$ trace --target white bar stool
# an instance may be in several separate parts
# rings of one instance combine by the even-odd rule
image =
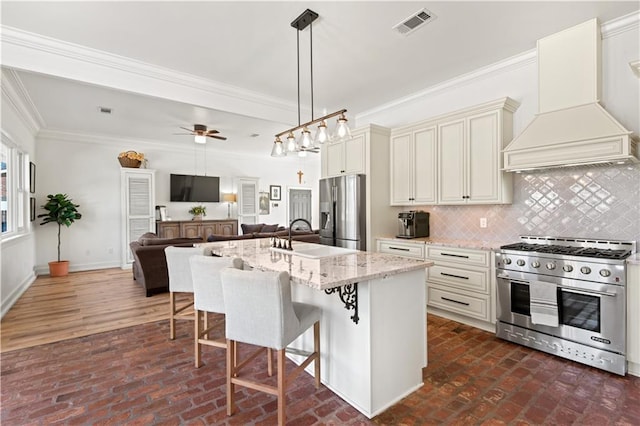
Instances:
[[[224,322],[220,321],[209,326],[208,319],[208,313],[225,314],[225,307],[220,273],[221,269],[230,268],[243,269],[243,260],[239,258],[208,256],[192,256],[189,260],[190,264],[193,283],[195,318],[194,344],[195,362],[195,368],[201,367],[201,347],[205,345],[222,348],[227,348],[227,343],[225,337],[215,339],[211,335],[216,328],[224,326]],[[204,316],[204,327],[202,325]]]
[[[221,272],[226,316],[227,360],[227,413],[230,417],[235,410],[234,394],[235,384],[278,396],[278,424],[284,425],[286,421],[285,394],[287,386],[309,363],[314,362],[315,386],[320,387],[320,349],[319,326],[321,311],[318,307],[302,303],[292,302],[290,278],[287,272],[267,272],[226,269]],[[235,341],[277,350],[277,387],[239,376],[240,370],[259,352],[257,351],[239,364],[237,358]],[[304,354],[307,358],[287,376],[285,369],[285,349],[292,342],[313,325],[314,343],[313,352]],[[296,355],[303,352],[295,350]]]
[[[188,310],[193,304],[192,300],[178,306],[176,302],[176,293],[189,293],[193,294],[193,288],[189,258],[195,255],[204,255],[207,249],[200,247],[178,247],[170,246],[165,248],[165,254],[167,265],[169,283],[170,299],[170,310],[169,314],[170,326],[170,339],[175,340],[175,320],[195,320],[195,315]]]

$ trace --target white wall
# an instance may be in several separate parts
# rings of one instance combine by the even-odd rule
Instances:
[[[35,279],[33,267],[35,263],[35,243],[34,234],[31,228],[36,222],[27,224],[27,233],[10,239],[3,238],[0,244],[0,290],[1,306],[0,317],[4,315],[20,296]],[[28,154],[31,159],[35,151],[35,140],[33,134],[35,130],[27,124],[26,112],[21,107],[20,103],[12,95],[12,88],[8,78],[3,74],[3,80],[1,109],[2,113],[1,118],[2,129],[17,147]]]
[[[474,206],[411,206],[412,209],[420,208],[431,213],[431,236],[457,239],[491,241],[513,241],[520,235],[549,235],[636,240],[640,246],[640,165],[612,166],[594,166],[557,169],[514,175],[514,199],[512,205]],[[537,112],[537,64],[535,50],[428,89],[404,101],[386,105],[355,117],[359,127],[370,122],[393,128],[507,96],[521,103],[514,115],[514,136],[520,133]],[[640,60],[640,19],[636,19],[619,30],[616,25],[603,26],[602,55],[602,92],[601,103],[615,118],[636,135],[640,135],[640,80],[628,63]],[[532,197],[542,185],[552,189],[556,210],[537,213],[535,209],[540,207]],[[584,205],[574,189],[581,185],[606,191],[610,195],[599,203],[591,202]],[[490,219],[488,228],[479,228],[480,217]]]
[[[70,261],[70,271],[116,267],[120,265],[122,243],[121,238],[120,166],[117,160],[118,152],[129,150],[143,152],[148,160],[148,168],[156,170],[156,204],[167,206],[169,216],[174,220],[190,220],[188,209],[196,203],[169,203],[169,174],[174,173],[205,174],[205,152],[182,148],[169,150],[166,146],[144,142],[135,143],[95,138],[79,138],[75,136],[47,133],[38,138],[37,162],[40,180],[37,190],[38,206],[42,204],[48,193],[66,192],[78,205],[83,217],[69,228],[62,228],[62,257]],[[275,159],[270,157],[270,144],[266,142],[264,155],[252,157],[243,157],[223,152],[210,150],[206,152],[206,175],[221,177],[221,192],[235,192],[235,177],[260,177],[260,188],[266,188],[270,185],[281,185],[284,193],[288,185],[298,186],[298,170],[303,168],[306,185],[316,190],[320,172],[319,158],[309,158],[303,163],[293,158]],[[56,257],[56,226],[50,225],[38,229],[36,233],[37,243],[35,264],[38,272],[44,273],[47,269],[47,262]],[[270,215],[259,217],[264,222],[286,224],[286,198],[284,197],[278,208],[272,208]],[[207,219],[223,219],[227,217],[227,203],[204,203],[207,207]],[[231,217],[237,217],[234,209]],[[318,209],[316,200],[314,211]]]

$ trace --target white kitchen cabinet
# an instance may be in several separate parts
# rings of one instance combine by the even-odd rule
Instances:
[[[509,97],[445,114],[392,130],[390,149],[390,204],[399,206],[473,204],[507,204],[512,202],[512,174],[502,171],[502,150],[512,138],[512,117],[519,104]]]
[[[392,135],[390,155],[391,167],[391,205],[407,206],[414,205],[427,205],[436,203],[436,139],[437,129],[435,125],[427,128],[416,128],[405,134]]]
[[[327,177],[351,174],[361,174],[365,173],[366,163],[365,159],[366,151],[365,145],[366,143],[366,138],[364,134],[358,134],[354,133],[352,139],[341,142],[334,142],[326,144],[321,160],[322,164],[323,177]]]
[[[122,225],[122,268],[129,267],[133,262],[133,257],[129,246],[130,242],[137,240],[141,235],[147,232],[155,232],[155,171],[147,169],[127,168],[121,168],[121,200],[123,224]]]
[[[425,258],[425,243],[417,243],[394,240],[387,240],[379,239],[377,243],[377,251],[383,253],[424,260]]]
[[[636,376],[640,376],[640,264],[634,263],[627,263],[627,351],[628,373]]]
[[[490,331],[494,331],[495,318],[494,309],[494,282],[492,274],[492,253],[486,250],[466,249],[426,245],[426,259],[434,262],[434,266],[427,269],[427,302],[430,312]]]
[[[512,202],[512,174],[501,171],[501,152],[505,140],[511,138],[511,132],[504,136],[505,128],[511,129],[511,113],[508,118],[503,117],[503,109],[472,115],[438,125],[438,167],[439,189],[438,198],[439,204],[503,204]]]

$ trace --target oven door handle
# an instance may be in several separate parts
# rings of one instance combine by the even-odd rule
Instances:
[[[593,296],[591,295],[603,296],[616,297],[616,293],[602,292],[598,291],[586,290],[577,290],[571,287],[567,287],[557,286],[563,291],[565,291],[569,293],[573,293],[587,295]]]
[[[497,274],[497,278],[499,279],[503,279],[508,280],[511,282],[513,282],[521,284],[525,284],[529,285],[530,283],[530,281],[522,280],[511,278],[507,275],[503,274]]]

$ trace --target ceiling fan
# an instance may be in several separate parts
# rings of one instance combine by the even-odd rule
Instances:
[[[226,140],[227,138],[223,136],[218,135],[219,131],[214,129],[207,130],[207,126],[200,124],[194,124],[193,129],[182,127],[180,128],[189,132],[190,133],[177,133],[180,134],[187,134],[192,135],[196,138],[193,140],[197,143],[206,143],[206,137],[209,137],[221,140]]]

